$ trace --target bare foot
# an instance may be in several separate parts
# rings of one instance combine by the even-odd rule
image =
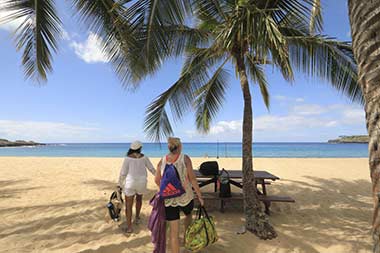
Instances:
[[[141,223],[141,218],[140,217],[136,217],[134,221],[135,224],[137,225]]]
[[[133,233],[133,231],[132,227],[128,227],[130,228],[126,227],[122,229],[123,232],[128,234]]]

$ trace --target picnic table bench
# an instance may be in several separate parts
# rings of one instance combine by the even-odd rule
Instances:
[[[265,207],[265,211],[269,216],[271,202],[295,202],[295,200],[288,196],[268,195],[267,192],[266,185],[270,185],[271,181],[275,181],[280,179],[280,178],[266,171],[254,171],[255,184],[258,195],[259,200],[263,202]],[[198,170],[194,170],[200,188],[201,188],[209,184],[214,184],[214,192],[202,192],[203,199],[215,199],[220,200],[220,211],[224,212],[225,205],[227,201],[238,200],[243,200],[243,193],[231,192],[231,197],[220,197],[217,191],[217,185],[218,175],[212,175],[208,176],[201,174]],[[241,189],[243,187],[242,180],[243,175],[242,171],[236,170],[227,170],[230,180],[229,179],[230,184],[235,186]],[[256,187],[261,184],[261,191]]]

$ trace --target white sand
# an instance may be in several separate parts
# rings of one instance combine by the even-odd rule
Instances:
[[[152,252],[153,246],[150,242],[150,233],[146,227],[147,219],[151,209],[147,202],[155,191],[153,177],[149,176],[149,194],[145,196],[142,213],[143,223],[135,228],[135,234],[127,237],[123,234],[117,224],[106,219],[106,202],[116,183],[122,159],[108,158],[10,158],[0,158],[0,252],[105,252],[109,253],[124,252]],[[371,200],[371,188],[367,163],[367,159],[254,159],[255,168],[266,170],[282,178],[268,187],[269,194],[289,195],[297,200],[295,204],[286,203],[272,204],[270,220],[279,234],[278,238],[270,241],[263,241],[251,234],[237,235],[235,233],[243,223],[241,204],[237,203],[228,207],[223,215],[217,209],[209,210],[215,217],[220,240],[202,252],[303,252],[307,253],[322,252],[371,252],[370,225],[372,207]],[[219,159],[220,166],[229,169],[240,169],[242,160],[235,158]],[[206,159],[196,158],[192,160],[195,167]],[[155,164],[159,159],[151,159]]]

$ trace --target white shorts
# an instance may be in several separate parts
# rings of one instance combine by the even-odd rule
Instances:
[[[147,193],[147,182],[135,182],[131,183],[127,181],[125,187],[124,192],[126,196],[134,196],[135,194],[142,195]]]

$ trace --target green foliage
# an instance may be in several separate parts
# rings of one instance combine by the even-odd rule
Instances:
[[[0,20],[0,24],[22,19],[21,23],[15,32],[14,35],[17,50],[23,50],[22,61],[24,68],[25,76],[33,79],[39,82],[47,80],[47,73],[52,71],[52,51],[57,51],[57,41],[61,34],[61,21],[57,15],[54,0],[4,0],[0,2],[0,9],[9,14]]]

